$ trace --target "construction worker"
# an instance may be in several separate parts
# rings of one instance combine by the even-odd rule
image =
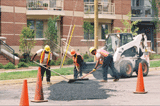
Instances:
[[[37,54],[41,54],[40,59],[40,65],[43,65],[44,67],[40,66],[41,68],[41,76],[43,82],[44,71],[45,72],[46,70],[46,76],[47,84],[51,84],[50,81],[51,74],[50,70],[47,69],[50,69],[50,62],[52,59],[52,53],[50,52],[50,48],[47,44],[44,48],[45,49],[41,49],[37,51],[33,57],[32,59],[31,57],[31,61],[33,61]],[[45,66],[47,68],[44,68]]]
[[[70,52],[73,57],[73,61],[75,66],[74,67],[74,79],[77,79],[78,74],[80,73],[80,78],[82,75],[82,70],[85,64],[84,63],[83,58],[80,54],[76,53],[76,52],[73,48]]]
[[[112,71],[112,72],[115,77],[116,78],[112,81],[118,81],[119,80],[119,76],[117,71],[114,66],[113,59],[112,55],[111,55],[106,51],[102,49],[99,49],[97,50],[93,47],[92,46],[89,50],[91,54],[96,56],[96,60],[97,60],[95,67],[92,71],[96,71],[97,66],[100,64],[102,64],[103,74],[103,80],[100,82],[107,82],[107,80],[108,66],[109,66]]]

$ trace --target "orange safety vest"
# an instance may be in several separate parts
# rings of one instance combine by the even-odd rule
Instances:
[[[99,53],[103,56],[106,57],[110,54],[105,50],[101,49],[99,49],[98,48],[97,53]],[[102,64],[103,64],[103,60],[101,59],[99,63]]]
[[[83,57],[78,53],[77,53],[76,57],[73,57],[73,61],[75,66],[79,66],[78,62],[77,64],[77,56],[80,55],[83,61]]]
[[[40,63],[42,63],[44,59],[45,54],[45,50],[43,50],[41,54]],[[51,52],[49,52],[47,60],[47,64],[46,64],[48,67],[48,63],[50,59],[50,56]]]

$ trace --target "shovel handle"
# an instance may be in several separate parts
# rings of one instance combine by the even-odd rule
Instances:
[[[52,70],[51,70],[40,64],[35,61],[32,61],[37,64],[38,64],[38,65],[43,67],[55,73],[68,80],[69,80],[69,79],[62,75]]]

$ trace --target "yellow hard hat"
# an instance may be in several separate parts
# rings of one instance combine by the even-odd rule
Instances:
[[[50,47],[51,46],[47,45],[44,47],[45,51],[49,52],[50,51]]]
[[[93,50],[96,50],[96,48],[92,47],[89,49],[89,50],[91,54]]]

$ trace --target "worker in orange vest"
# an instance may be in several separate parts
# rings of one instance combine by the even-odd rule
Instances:
[[[108,67],[109,66],[112,71],[113,75],[114,77],[115,75],[115,79],[112,81],[118,81],[119,80],[119,76],[117,71],[114,66],[113,59],[112,55],[111,55],[106,51],[102,49],[98,49],[97,51],[94,47],[91,47],[89,50],[91,54],[96,56],[96,60],[97,60],[95,67],[93,70],[94,71],[96,71],[97,66],[100,64],[102,64],[103,74],[103,80],[100,82],[107,82]]]
[[[43,82],[44,71],[45,72],[46,70],[46,76],[47,84],[51,84],[50,81],[51,74],[50,70],[47,69],[50,69],[50,62],[52,59],[52,53],[50,52],[50,48],[47,44],[44,48],[45,49],[41,49],[37,51],[33,57],[32,59],[31,57],[31,61],[33,61],[37,54],[41,54],[40,59],[40,65],[43,65],[44,67],[41,66],[41,76]],[[45,67],[47,68],[44,68]]]
[[[80,78],[82,75],[82,71],[84,64],[83,58],[80,54],[76,53],[76,52],[73,48],[70,52],[73,57],[73,61],[75,66],[74,67],[74,79],[77,79],[78,74],[80,73]]]

